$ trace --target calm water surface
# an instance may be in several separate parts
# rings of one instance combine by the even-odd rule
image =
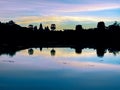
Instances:
[[[0,58],[0,90],[120,90],[120,57],[119,53],[115,56],[112,54],[107,52],[104,56],[103,58],[97,57],[96,52],[95,50],[91,49],[84,49],[81,54],[75,54],[74,49],[66,48],[55,48],[56,53],[51,53],[49,52],[53,49],[51,48],[44,48],[41,52],[39,48],[33,48],[33,51],[29,52],[28,51],[27,49],[18,52],[12,57],[8,55],[1,55]]]

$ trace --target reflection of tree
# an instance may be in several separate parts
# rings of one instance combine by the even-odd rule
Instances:
[[[12,57],[16,54],[16,49],[12,47],[0,47],[0,57],[3,53],[4,54],[8,55]]]
[[[28,49],[28,53],[29,55],[33,55],[34,51],[33,49]]]
[[[12,57],[17,53],[15,52],[11,52],[8,54]]]
[[[96,51],[98,57],[104,57],[104,55],[106,52],[107,51],[103,48],[97,48]]]
[[[56,51],[53,49],[51,51],[51,56],[55,56]]]
[[[110,48],[108,50],[111,54],[112,52],[115,57],[118,53],[119,55],[119,50]]]

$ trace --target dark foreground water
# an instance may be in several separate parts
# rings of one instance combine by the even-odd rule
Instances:
[[[50,52],[51,48],[46,49],[46,48],[41,51],[38,49],[32,49],[35,51],[31,53],[29,52],[28,54],[28,50],[24,50],[16,53],[16,55],[12,57],[7,55],[1,55],[0,58],[0,90],[120,90],[120,55],[115,56],[112,54],[107,52],[102,59],[96,56],[96,54],[95,50],[89,49],[84,49],[82,53],[83,54],[76,54],[73,49],[65,48],[55,48],[56,51],[55,56],[51,56]]]

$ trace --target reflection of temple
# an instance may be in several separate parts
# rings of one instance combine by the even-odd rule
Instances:
[[[75,52],[78,54],[81,54],[82,52],[82,48],[75,48]]]
[[[26,49],[28,50],[28,54],[31,55],[35,54],[34,53],[34,49],[31,48],[39,48],[39,49],[41,52],[43,48],[57,48],[58,47],[59,48],[63,47],[61,48],[68,47],[75,49],[75,53],[77,54],[81,54],[82,53],[82,49],[87,49],[85,48],[91,49],[95,49],[96,51],[97,56],[100,57],[104,57],[104,55],[106,52],[107,50],[109,54],[110,53],[113,53],[114,55],[119,54],[120,50],[120,47],[116,44],[114,44],[118,46],[113,46],[109,47],[111,46],[108,47],[101,44],[96,46],[95,45],[91,46],[92,45],[88,46],[85,46],[81,44],[77,45],[78,44],[74,45],[68,45],[68,46],[64,44],[62,45],[61,43],[61,46],[59,46],[60,44],[59,43],[54,45],[50,44],[52,45],[41,45],[37,47],[32,46],[26,47],[28,46],[14,46],[10,45],[10,46],[6,44],[0,45],[0,56],[5,54],[8,55],[13,56],[17,53],[16,52],[23,50],[27,50]],[[56,52],[54,49],[50,49],[52,50],[50,52],[51,56],[55,56]]]
[[[56,51],[53,49],[51,51],[51,56],[55,56]]]
[[[42,47],[40,47],[40,51],[42,51]]]
[[[34,51],[33,49],[28,49],[28,53],[29,55],[33,55]]]

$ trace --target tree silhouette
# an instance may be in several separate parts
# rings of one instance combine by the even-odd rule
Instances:
[[[12,20],[7,23],[10,25],[15,25],[15,22]]]
[[[116,20],[113,24],[108,26],[108,29],[112,31],[115,31],[120,29],[120,25]]]
[[[49,27],[47,27],[49,26],[45,27],[45,31],[50,31]]]
[[[34,31],[37,31],[37,26],[35,26],[34,29]]]
[[[28,27],[29,29],[33,30],[33,25],[30,24]]]
[[[76,31],[80,31],[83,30],[82,25],[76,25]]]
[[[41,31],[43,31],[43,27],[41,22],[40,24],[39,29]]]

